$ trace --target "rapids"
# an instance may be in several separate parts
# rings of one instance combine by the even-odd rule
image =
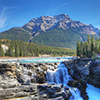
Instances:
[[[70,98],[70,100],[83,100],[81,96],[80,95],[80,91],[76,88],[69,87],[67,84],[70,79],[72,79],[70,75],[68,74],[68,70],[67,69],[63,63],[59,63],[61,64],[58,66],[56,70],[52,71],[53,70],[49,70],[48,69],[47,74],[46,76],[47,82],[52,83],[59,84],[63,84],[64,88],[65,86],[71,88],[69,89],[72,95]]]

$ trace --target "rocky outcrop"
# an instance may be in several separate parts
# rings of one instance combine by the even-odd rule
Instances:
[[[91,60],[89,59],[78,59],[74,60],[74,59],[68,62],[63,62],[65,65],[69,70],[69,74],[75,79],[80,80],[84,82],[88,81],[87,80],[87,77],[90,73],[90,69],[89,69],[91,64]]]
[[[36,63],[26,64],[28,63],[24,64],[26,63],[22,64],[18,67],[20,67],[22,68],[17,69],[16,72],[18,81],[22,84],[38,83],[45,83],[46,81],[46,77],[47,69],[49,69],[53,70],[57,68],[57,65],[60,63],[56,64],[58,63]],[[24,66],[23,69],[21,66]],[[27,81],[26,79],[27,76]],[[32,81],[29,81],[30,80]]]
[[[46,96],[46,99],[57,100],[58,100],[59,97],[59,100],[64,100],[68,100],[68,99],[71,95],[70,90],[69,92],[69,88],[63,87],[65,88],[62,88],[62,84],[61,84],[56,85],[58,84],[54,85],[56,84],[53,85],[47,84],[49,85],[45,84],[47,85],[39,85],[38,87],[40,91],[39,94],[42,100],[43,99],[44,100]],[[61,98],[62,99],[60,99],[60,98]]]
[[[16,87],[17,88],[11,88],[0,90],[0,98],[1,98],[0,100],[3,99],[8,99],[10,100],[10,98],[16,98],[13,100],[16,100],[17,97],[19,97],[19,100],[28,100],[26,99],[31,100],[48,100],[46,99],[50,100],[48,99],[53,100],[68,100],[68,99],[71,95],[71,94],[68,88],[63,88],[62,89],[61,84],[57,85],[54,85],[46,83],[47,84],[40,84],[42,85],[38,84],[24,85]],[[30,99],[31,96],[33,99]]]
[[[78,88],[80,90],[82,98],[85,100],[88,100],[88,97],[86,91],[87,86],[86,83],[76,80],[70,80],[68,83],[69,86]]]
[[[1,99],[0,100],[3,99],[14,98],[19,97],[23,97],[31,95],[33,95],[37,94],[38,96],[38,92],[37,85],[29,85],[31,86],[27,85],[21,85],[23,86],[19,86],[14,88],[9,88],[1,90],[0,91],[0,97]],[[35,96],[34,95],[34,97],[35,97]]]
[[[100,62],[98,62],[99,58],[98,60],[92,61],[90,68],[89,67],[90,73],[88,77],[88,81],[87,79],[88,83],[89,83],[99,88],[100,88]]]
[[[36,63],[31,64],[27,64],[11,63],[7,63],[3,62],[5,63],[0,63],[0,80],[0,100],[3,99],[7,99],[14,98],[14,100],[16,100],[16,98],[19,98],[19,100],[30,100],[30,98],[34,100],[48,100],[46,99],[55,100],[65,100],[69,98],[71,94],[69,91],[69,89],[67,88],[62,88],[62,86],[61,84],[59,85],[44,83],[46,82],[45,76],[46,78],[46,73],[48,68],[49,69],[53,70],[57,68],[57,63],[49,63],[43,64],[45,63],[34,64]],[[39,84],[37,83],[41,83],[41,85]],[[63,91],[61,90],[63,89]]]
[[[16,63],[4,63],[0,64],[0,88],[4,88],[2,89],[9,88],[13,88],[17,86],[20,86],[20,84],[17,80],[16,72],[17,68],[16,65],[17,67]]]
[[[78,87],[80,89],[82,97],[84,98],[85,96],[87,99],[86,92],[86,86],[87,88],[86,83],[87,83],[91,84],[99,88],[100,88],[100,76],[99,78],[100,74],[100,59],[94,60],[90,59],[86,58],[88,59],[79,59],[73,60],[66,62],[67,61],[63,62],[68,69],[69,69],[69,74],[77,81],[72,81],[68,83],[70,86]],[[81,86],[81,87],[78,86],[82,85]]]
[[[88,80],[89,77],[88,77],[90,74],[90,68],[89,70],[91,63],[91,59],[72,59],[71,61],[65,62],[67,61],[63,62],[68,69],[69,69],[69,73],[75,81],[69,81],[68,85],[72,86],[73,87],[77,87],[81,92],[81,96],[85,99],[83,100],[88,100],[88,97],[86,91],[87,85],[86,84]]]

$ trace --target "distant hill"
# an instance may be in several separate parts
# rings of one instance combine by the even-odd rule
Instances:
[[[88,25],[83,23],[79,21],[75,21],[71,19],[68,15],[64,14],[59,14],[61,15],[51,16],[40,16],[42,17],[32,19],[27,23],[20,28],[13,28],[7,31],[0,33],[0,38],[7,38],[13,40],[22,40],[26,42],[29,41],[36,43],[45,45],[49,46],[58,47],[65,47],[75,49],[76,43],[76,41],[80,40],[85,41],[87,37],[88,34],[98,36],[100,30],[97,28],[96,28],[90,24]]]

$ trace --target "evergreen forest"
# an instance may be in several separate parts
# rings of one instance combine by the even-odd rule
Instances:
[[[100,37],[99,39],[95,38],[94,38],[93,34],[91,38],[89,34],[86,42],[85,40],[84,43],[82,40],[81,42],[77,41],[77,48],[76,53],[77,51],[77,56],[84,57],[88,57],[89,58],[93,56],[94,54],[97,55],[95,54],[100,54]]]
[[[20,57],[33,56],[37,56],[45,54],[53,56],[59,56],[68,55],[70,56],[75,55],[75,50],[70,49],[66,48],[54,47],[47,46],[39,44],[31,43],[21,41],[13,40],[4,39],[0,40],[0,56],[2,57],[6,56],[13,57]],[[7,46],[8,48],[8,50],[4,51],[3,46],[2,48],[2,44]]]

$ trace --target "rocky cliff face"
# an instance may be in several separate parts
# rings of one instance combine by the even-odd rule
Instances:
[[[99,29],[96,28],[91,25],[87,25],[79,21],[75,21],[71,19],[68,15],[64,14],[59,14],[61,15],[51,16],[42,16],[38,18],[35,18],[31,20],[26,24],[23,26],[24,29],[29,30],[32,32],[33,36],[36,36],[42,32],[44,32],[52,29],[57,27],[61,28],[65,30],[73,27],[74,28],[78,29],[80,32],[80,33],[91,34],[97,34],[99,33]]]
[[[79,81],[84,83],[88,83],[94,85],[96,87],[100,88],[100,76],[99,78],[100,74],[100,59],[98,59],[94,61],[93,61],[90,59],[76,59],[78,60],[73,60],[70,62],[69,63],[65,62],[63,63],[67,66],[65,67],[68,67],[70,75],[75,79]]]

